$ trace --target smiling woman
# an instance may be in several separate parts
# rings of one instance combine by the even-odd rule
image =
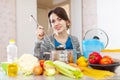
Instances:
[[[67,34],[67,30],[69,30],[71,22],[64,8],[60,7],[55,7],[57,8],[51,9],[48,13],[48,19],[51,27],[53,31],[53,35],[52,33],[51,35],[46,37],[45,33],[46,35],[45,31],[44,31],[42,26],[38,26],[37,29],[37,33],[36,37],[37,37],[35,44],[34,51],[34,56],[35,56],[39,59],[43,59],[43,54],[40,53],[42,52],[50,52],[54,50],[57,50],[55,49],[59,47],[58,46],[62,45],[66,45],[64,47],[64,49],[73,50],[77,50],[77,53],[75,53],[77,56],[78,58],[81,54],[80,53],[80,47],[79,42],[77,38],[77,37],[74,36],[68,33]],[[42,34],[45,34],[41,37],[43,38],[40,38],[41,33]]]

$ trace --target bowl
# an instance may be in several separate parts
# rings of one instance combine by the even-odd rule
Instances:
[[[93,64],[89,63],[89,66],[95,69],[103,70],[107,70],[113,72],[114,72],[118,65],[119,67],[120,63],[119,62],[115,62],[112,64],[104,64],[106,65],[100,64]]]

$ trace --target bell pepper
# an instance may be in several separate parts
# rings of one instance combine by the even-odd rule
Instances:
[[[97,52],[92,52],[89,56],[88,61],[89,59],[89,63],[94,64],[99,64],[99,63],[102,58],[102,56]]]
[[[76,62],[78,66],[83,67],[87,67],[88,65],[88,59],[83,56],[80,56],[77,60]]]

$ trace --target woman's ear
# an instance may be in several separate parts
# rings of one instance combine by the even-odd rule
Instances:
[[[70,21],[66,21],[67,26],[70,26]]]
[[[71,23],[70,25],[70,21],[66,21],[67,30],[68,28],[69,30]]]

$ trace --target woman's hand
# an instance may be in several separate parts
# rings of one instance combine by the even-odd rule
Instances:
[[[42,26],[38,26],[36,31],[36,35],[39,40],[40,38],[40,40],[44,38],[44,27]]]

